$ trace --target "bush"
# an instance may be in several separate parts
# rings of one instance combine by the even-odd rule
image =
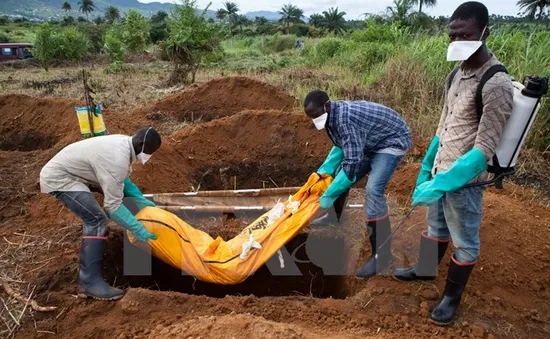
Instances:
[[[317,62],[323,63],[332,58],[337,54],[342,47],[344,43],[343,39],[333,38],[325,38],[320,40],[320,42],[315,46],[314,53],[314,57]]]
[[[291,26],[289,31],[291,35],[292,34],[296,35],[298,37],[303,37],[308,35],[310,28],[308,25],[302,24],[298,24]]]
[[[9,18],[6,16],[0,16],[0,25],[7,25],[9,22]]]
[[[58,41],[56,45],[59,48],[56,51],[56,58],[63,60],[76,61],[80,61],[82,58],[88,51],[90,47],[90,43],[87,37],[82,33],[75,28],[71,27],[63,29],[60,33],[55,35],[55,36]]]
[[[8,43],[10,42],[8,36],[2,33],[0,33],[0,43]]]
[[[396,53],[396,45],[389,43],[373,43],[375,42],[363,43],[348,42],[342,45],[335,57],[340,65],[350,67],[360,72],[365,72],[370,70],[375,65],[384,63],[392,56]]]
[[[359,42],[382,42],[386,43],[395,42],[395,36],[393,32],[395,28],[388,24],[382,23],[378,23],[371,19],[365,22],[365,28],[361,30],[355,31],[351,35],[352,40]]]
[[[55,59],[58,60],[79,61],[88,52],[90,44],[86,36],[75,28],[73,27],[64,28],[63,30],[59,31],[54,30],[48,23],[44,23],[40,27],[36,35],[36,38],[34,44],[34,50],[35,58],[43,64],[46,69],[51,62]]]
[[[135,10],[130,10],[127,15],[124,22],[123,27],[124,27],[123,31],[122,40],[124,43],[127,50],[131,52],[140,52],[145,50],[146,46],[149,41],[149,22],[145,19],[143,15]]]
[[[294,49],[296,45],[296,40],[295,36],[283,35],[279,36],[276,36],[275,40],[272,44],[272,50],[275,52],[281,52],[287,50]]]
[[[102,49],[105,43],[106,27],[105,25],[96,25],[89,23],[83,23],[78,25],[78,30],[86,36],[90,43],[90,52],[95,53],[99,53]]]
[[[48,23],[43,23],[38,30],[36,36],[34,43],[34,56],[37,60],[43,64],[46,69],[48,69],[48,65],[53,59],[56,53],[57,48],[53,30]]]
[[[75,20],[73,16],[68,16],[64,17],[62,22],[61,23],[62,26],[69,26],[74,24],[75,22]]]
[[[105,40],[105,44],[104,48],[111,62],[119,62],[123,61],[124,57],[124,50],[123,43],[117,33],[115,28],[112,28],[106,35]]]

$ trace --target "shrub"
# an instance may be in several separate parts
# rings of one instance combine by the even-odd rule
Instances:
[[[78,25],[78,30],[86,36],[90,43],[90,52],[99,53],[102,49],[105,43],[106,27],[105,25],[96,25],[89,23],[83,23]]]
[[[2,33],[0,33],[0,43],[8,43],[10,42],[8,36]]]
[[[334,57],[339,51],[343,47],[344,41],[340,39],[336,38],[325,38],[320,40],[320,42],[315,46],[314,53],[314,57],[316,61],[322,63]]]
[[[43,23],[38,30],[36,36],[34,43],[34,55],[37,60],[47,69],[49,64],[53,59],[56,53],[58,46],[56,46],[57,42],[54,36],[53,30],[48,23]]]
[[[127,73],[135,72],[135,68],[130,65],[126,64],[121,61],[115,61],[107,67],[104,71],[104,73],[108,74]]]
[[[145,19],[143,15],[135,10],[130,10],[127,15],[124,22],[123,26],[124,28],[122,38],[123,41],[127,50],[131,52],[140,52],[145,50],[146,46],[149,41],[149,22]]]
[[[279,35],[281,36],[276,36],[275,40],[272,45],[272,50],[275,52],[281,52],[287,50],[294,49],[296,44],[296,40],[295,36],[283,35]]]
[[[6,16],[0,16],[0,25],[7,25],[9,22],[9,18]]]
[[[55,35],[57,42],[58,49],[55,54],[57,58],[63,60],[76,61],[80,61],[84,55],[88,52],[90,47],[90,43],[87,37],[82,33],[75,28],[71,27],[63,29],[60,33]]]
[[[112,28],[106,35],[104,48],[111,62],[123,61],[125,52],[124,51],[123,43],[120,38],[116,31],[116,28]]]
[[[289,32],[291,34],[293,34],[297,36],[298,37],[303,37],[308,35],[310,28],[308,25],[302,24],[297,24],[290,27]]]

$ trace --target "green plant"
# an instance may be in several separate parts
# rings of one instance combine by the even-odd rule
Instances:
[[[275,52],[281,52],[287,50],[294,49],[295,47],[296,41],[296,37],[291,35],[276,35],[274,40],[270,41],[269,45],[270,45],[272,50]]]
[[[157,43],[167,39],[169,35],[168,22],[167,23],[168,14],[163,11],[159,11],[151,17],[151,24],[150,37],[153,43]]]
[[[323,38],[319,42],[315,47],[313,52],[315,61],[323,63],[332,58],[337,54],[344,44],[343,40],[336,38]]]
[[[347,12],[339,12],[337,8],[331,8],[327,11],[323,11],[323,18],[321,22],[321,27],[325,29],[329,32],[335,34],[340,34],[346,30],[346,22],[344,18]]]
[[[90,45],[88,38],[84,34],[73,27],[67,27],[60,32],[54,35],[54,36],[57,41],[56,46],[60,47],[56,52],[56,58],[63,60],[76,61],[80,61],[84,55],[88,52]]]
[[[120,12],[118,8],[114,6],[109,6],[106,10],[104,16],[105,20],[109,23],[111,24],[120,19]]]
[[[130,65],[126,64],[121,61],[115,61],[109,65],[104,71],[104,73],[108,74],[129,73],[133,72],[136,70]]]
[[[109,58],[109,61],[112,62],[123,61],[124,57],[124,48],[123,43],[120,37],[120,33],[118,32],[116,27],[112,27],[107,33],[105,37],[105,43],[104,48]]]
[[[90,52],[95,53],[99,53],[102,49],[105,43],[105,38],[107,26],[103,25],[96,25],[89,23],[82,23],[77,26],[77,29],[81,32],[86,36],[90,43]]]
[[[47,72],[49,65],[53,59],[56,53],[57,45],[56,47],[57,42],[54,36],[54,32],[48,23],[43,23],[38,30],[36,36],[34,43],[34,56],[44,67]]]
[[[10,42],[8,36],[2,33],[0,33],[0,43],[8,43]]]
[[[86,15],[86,20],[88,20],[89,16],[89,14],[93,12],[95,9],[95,5],[93,1],[91,0],[80,0],[79,2],[78,0],[79,10]]]
[[[127,50],[131,52],[140,52],[144,50],[149,40],[149,22],[145,19],[143,15],[135,10],[130,10],[127,15],[124,22],[123,26],[123,30],[122,39],[124,43]]]
[[[308,35],[310,28],[308,25],[302,24],[297,24],[295,25],[294,25],[290,28],[289,33],[297,36],[298,37],[303,37]]]
[[[170,82],[175,83],[182,82],[186,82],[191,72],[191,82],[195,82],[195,75],[202,60],[206,55],[220,51],[220,43],[218,37],[220,33],[220,28],[217,24],[209,22],[206,17],[207,8],[201,14],[197,14],[196,0],[183,0],[181,5],[175,5],[170,22],[170,35],[166,44],[166,49],[174,65],[174,70],[171,76]]]

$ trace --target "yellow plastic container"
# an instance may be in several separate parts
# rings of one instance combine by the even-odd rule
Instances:
[[[103,118],[101,105],[97,105],[95,114],[92,114],[92,118],[91,120],[93,127],[93,134],[90,125],[90,120],[88,114],[88,110],[87,106],[83,107],[75,107],[75,109],[79,123],[81,134],[83,138],[88,138],[108,134],[108,130],[106,129],[105,124]]]

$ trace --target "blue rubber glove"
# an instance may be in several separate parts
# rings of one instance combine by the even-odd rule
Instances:
[[[145,198],[142,193],[139,189],[129,178],[124,179],[124,196],[130,198],[136,205],[139,211],[140,210],[148,206],[152,207],[156,207],[155,203]]]
[[[432,171],[434,161],[438,150],[439,144],[439,138],[436,134],[432,140],[430,145],[425,155],[421,164],[421,169],[416,182],[416,188],[423,183],[432,179],[431,171]]]
[[[119,208],[114,212],[109,215],[109,218],[114,221],[118,224],[131,232],[137,240],[146,243],[148,239],[156,240],[157,236],[147,231],[144,227],[122,203]]]
[[[339,147],[333,146],[327,157],[323,163],[316,172],[319,174],[327,174],[333,176],[336,170],[341,163],[344,158],[344,154],[343,150]]]
[[[423,205],[430,205],[442,198],[445,193],[449,192],[453,192],[461,188],[485,171],[488,167],[486,157],[478,148],[474,148],[457,159],[447,171],[436,174],[433,180],[422,183],[416,188],[413,194],[413,199],[412,206]]]
[[[343,170],[340,170],[336,177],[320,199],[320,208],[325,209],[330,208],[338,197],[347,190],[353,185],[354,181],[349,180],[349,179]]]

